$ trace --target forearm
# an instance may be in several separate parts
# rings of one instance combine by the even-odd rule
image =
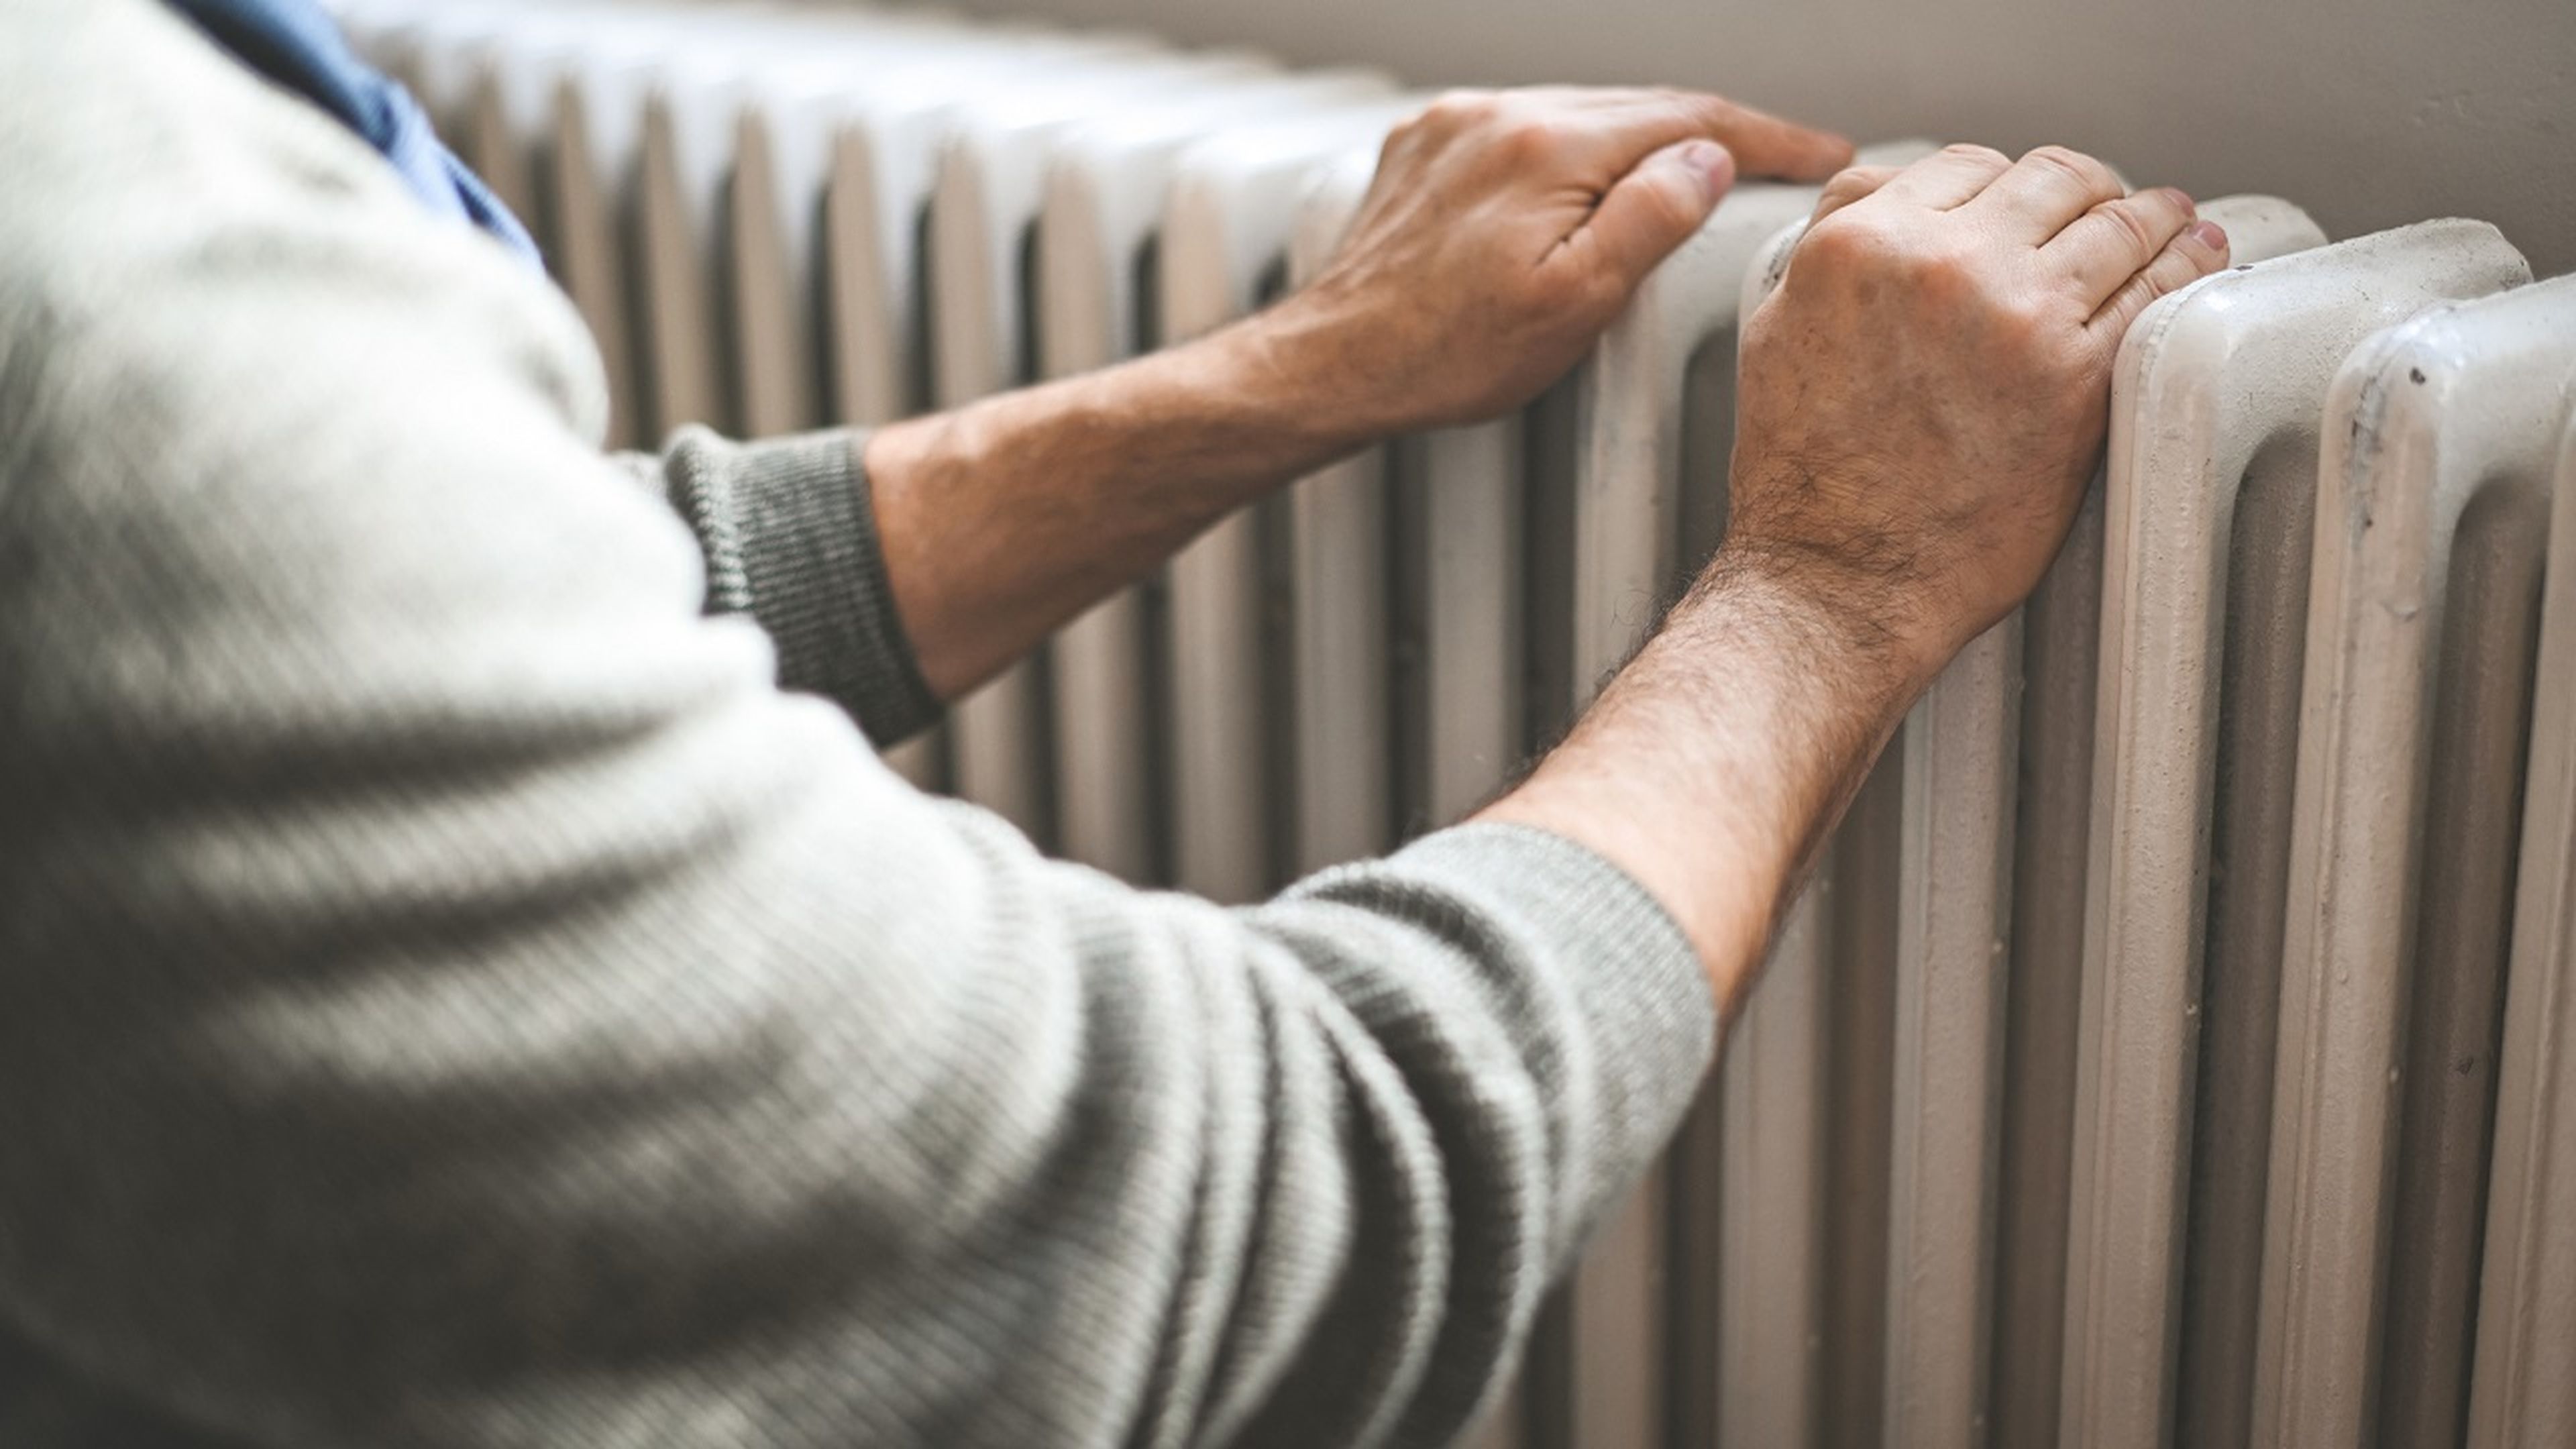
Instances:
[[[865,457],[891,589],[926,681],[941,698],[954,698],[1002,668],[1091,603],[1138,578],[1228,511],[1368,440],[1348,410],[1317,405],[1307,381],[1330,367],[1301,344],[1300,333],[1263,318],[1137,361],[883,429],[868,440]]]
[[[1672,912],[1700,955],[1721,1011],[1737,1001],[1811,858],[1931,672],[1920,651],[1881,626],[1848,589],[1830,588],[1813,567],[1732,548],[1719,557],[1567,739],[1523,784],[1480,817],[1549,829],[1592,848],[1630,873]]]

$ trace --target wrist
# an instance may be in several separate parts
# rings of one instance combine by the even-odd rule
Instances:
[[[1755,632],[1770,642],[1775,652],[1842,696],[1848,706],[1897,720],[1955,652],[1937,625],[1938,611],[1904,578],[1866,567],[1812,545],[1733,533],[1666,620],[1667,631],[1717,623],[1728,630]]]
[[[1264,312],[1205,335],[1078,380],[1088,410],[1117,420],[1106,429],[1125,440],[1128,468],[1208,490],[1224,509],[1238,505],[1342,457],[1379,437],[1354,423],[1350,409],[1334,397],[1325,373]]]
[[[1730,545],[1670,612],[1659,630],[1527,781],[1480,817],[1547,828],[1587,845],[1628,871],[1669,909],[1701,954],[1720,1006],[1735,1003],[1808,862],[1938,663],[1891,624],[1886,609],[1852,607],[1853,579],[1794,552]]]
[[[1411,415],[1401,394],[1370,366],[1389,345],[1387,318],[1346,302],[1331,287],[1320,284],[1294,294],[1204,341],[1227,350],[1229,366],[1245,387],[1285,414],[1329,457],[1347,453],[1421,426],[1422,420]]]

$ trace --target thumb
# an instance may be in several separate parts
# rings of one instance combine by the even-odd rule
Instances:
[[[1585,226],[1603,265],[1631,288],[1700,227],[1735,180],[1736,164],[1731,152],[1716,142],[1695,138],[1650,153],[1606,191]]]

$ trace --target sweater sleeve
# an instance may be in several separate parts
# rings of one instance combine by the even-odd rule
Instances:
[[[0,779],[0,1366],[71,1405],[115,1404],[190,1441],[262,1446],[1338,1445],[1444,1441],[1520,1343],[1545,1283],[1674,1126],[1713,1048],[1710,997],[1680,931],[1638,884],[1574,843],[1514,827],[1458,828],[1235,911],[1047,860],[993,816],[907,788],[850,723],[906,719],[877,584],[834,575],[860,503],[836,440],[754,451],[772,540],[741,551],[748,611],[707,613],[709,551],[596,450],[597,368],[569,308],[478,236],[425,219],[361,146],[227,65],[144,0],[19,0],[0,20]],[[684,438],[676,476],[742,455]],[[79,1442],[164,1443],[123,1429]]]
[[[862,458],[865,433],[837,430],[751,443],[733,442],[696,426],[681,431],[661,455],[628,455],[622,461],[662,492],[696,535],[705,560],[707,611],[748,617],[770,635],[781,688],[817,693],[839,705],[881,746],[899,742],[928,724],[940,707],[920,673],[887,579]]]

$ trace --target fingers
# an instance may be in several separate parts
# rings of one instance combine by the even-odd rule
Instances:
[[[2046,243],[2076,219],[2098,205],[2124,196],[2128,189],[2107,165],[2092,157],[2058,146],[2041,146],[2029,152],[1980,191],[1967,206],[2006,234],[2035,246]]]
[[[1853,145],[1842,136],[1807,127],[1708,93],[1660,90],[1608,90],[1592,92],[1567,102],[1570,108],[1588,111],[1606,127],[1611,144],[1631,156],[1691,138],[1712,139],[1729,149],[1742,175],[1818,181],[1850,163]]]
[[[1857,201],[1878,191],[1899,173],[1899,168],[1891,166],[1852,166],[1836,174],[1825,186],[1810,220],[1810,225]]]
[[[1993,148],[1973,145],[1952,145],[1905,168],[1879,188],[1878,195],[1936,210],[1953,209],[1976,196],[2011,167],[2011,161]]]
[[[2175,234],[2149,262],[2118,287],[2088,322],[2087,330],[2115,342],[2153,301],[2226,266],[2230,254],[2224,230],[2204,219],[2192,221]]]
[[[2098,203],[2041,247],[2042,257],[2077,284],[2087,309],[2094,309],[2155,258],[2197,215],[2190,198],[2176,189],[2157,188]]]
[[[1587,236],[1599,259],[1617,279],[1623,295],[1700,227],[1735,178],[1735,161],[1724,147],[1706,140],[1687,140],[1652,153],[1608,189],[1578,236]]]

